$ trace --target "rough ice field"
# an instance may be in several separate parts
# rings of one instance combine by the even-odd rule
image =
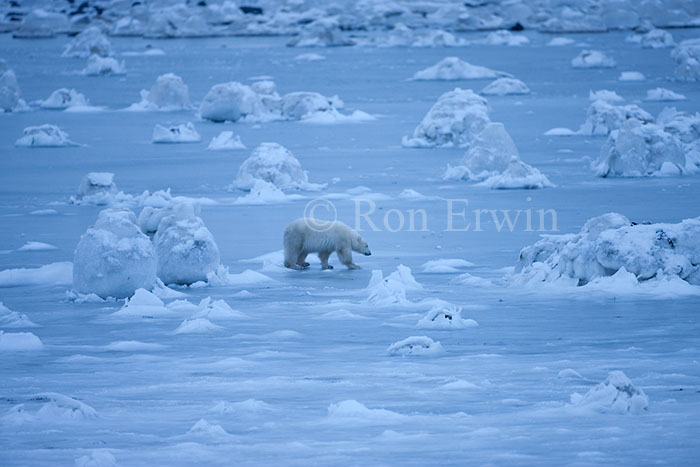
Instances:
[[[499,232],[491,216],[483,216],[483,232],[447,232],[446,199],[468,199],[467,218],[473,209],[533,209],[556,209],[559,234],[577,233],[586,220],[614,210],[635,221],[676,223],[699,214],[700,184],[696,176],[603,179],[589,165],[597,159],[606,136],[543,137],[551,127],[577,128],[586,116],[590,92],[607,88],[656,116],[668,103],[644,100],[649,89],[666,88],[688,98],[671,104],[680,110],[697,112],[700,96],[697,83],[674,81],[669,48],[647,48],[625,41],[628,32],[568,35],[574,43],[548,48],[552,36],[525,31],[530,43],[515,47],[480,44],[486,33],[456,34],[472,44],[466,48],[323,48],[323,61],[298,61],[299,49],[286,47],[287,38],[237,38],[157,40],[110,38],[118,62],[125,61],[126,75],[84,76],[85,59],[60,57],[70,38],[23,41],[0,35],[1,55],[15,72],[25,102],[43,100],[58,88],[75,89],[104,111],[85,113],[43,109],[0,115],[0,336],[0,464],[9,466],[78,465],[332,465],[355,464],[390,465],[693,465],[700,456],[700,296],[674,290],[517,288],[500,281],[525,247],[538,241],[540,232],[525,230],[522,218],[513,230]],[[180,301],[141,294],[126,312],[123,303],[70,300],[72,256],[79,239],[104,207],[68,203],[88,172],[112,172],[119,189],[130,195],[170,188],[173,195],[208,199],[199,214],[215,239],[228,274],[214,286],[180,289]],[[402,148],[401,137],[411,133],[440,95],[458,86],[479,92],[491,78],[451,82],[410,80],[413,75],[448,56],[507,73],[527,84],[529,95],[488,97],[492,120],[504,123],[523,160],[540,169],[556,187],[537,190],[495,190],[441,179],[446,167],[462,159],[464,148]],[[214,84],[270,76],[281,94],[304,90],[342,98],[346,114],[361,109],[377,120],[328,125],[291,121],[224,124],[198,119],[193,112],[123,112],[165,72],[182,77],[195,108]],[[346,271],[333,255],[334,270],[322,272],[315,256],[308,271],[292,271],[281,268],[282,229],[302,214],[308,200],[322,194],[334,200],[340,219],[354,227],[354,195],[373,199],[378,211],[370,217],[381,231],[362,226],[373,256],[354,256],[362,270]],[[266,204],[234,203],[242,193],[228,190],[242,162],[263,142],[276,142],[293,152],[312,181],[329,184],[325,190]],[[81,146],[57,148],[14,147],[26,127],[54,123]],[[389,210],[426,209],[427,232],[387,231],[382,219]],[[178,125],[192,120],[202,141],[190,144],[151,144],[154,125]],[[615,68],[573,68],[570,62],[583,50],[599,50],[616,61]],[[237,134],[249,149],[207,151],[209,142],[224,130]],[[646,81],[618,81],[621,70],[642,72]],[[676,42],[698,36],[697,30],[672,30]],[[418,287],[401,275],[399,265],[409,266]],[[447,316],[470,325],[430,324]],[[134,55],[150,44],[164,55]],[[368,286],[375,270],[388,280]],[[56,247],[22,249],[30,241]]]

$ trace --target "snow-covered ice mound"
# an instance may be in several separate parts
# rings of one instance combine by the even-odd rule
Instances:
[[[68,134],[64,132],[57,126],[48,124],[24,128],[24,135],[15,142],[15,145],[21,147],[56,147],[74,146],[78,145],[68,139]]]
[[[447,57],[436,64],[423,70],[416,72],[413,77],[414,80],[455,80],[474,79],[497,78],[507,74],[480,66],[471,64],[456,57]]]
[[[32,9],[23,17],[21,25],[13,33],[13,37],[27,39],[48,38],[52,38],[58,33],[68,33],[72,28],[70,22],[65,14],[52,11],[45,9],[50,7],[52,3],[45,3],[43,8],[36,8]]]
[[[678,111],[674,108],[665,108],[657,118],[657,124],[662,126],[665,132],[669,133],[677,137],[683,146],[686,159],[686,168],[688,172],[695,172],[696,168],[700,168],[700,113],[692,114]]]
[[[671,51],[671,56],[676,63],[675,75],[678,79],[686,81],[700,81],[700,38],[683,41],[675,48]]]
[[[289,195],[276,186],[272,183],[261,179],[255,179],[253,185],[244,196],[237,198],[234,202],[234,204],[245,205],[262,205],[269,204],[284,203],[294,199],[294,195]]]
[[[333,110],[337,107],[342,107],[342,102],[338,106],[339,100],[330,99],[316,92],[294,92],[285,95],[281,101],[281,111],[283,118],[290,120],[301,120],[311,116],[316,113],[321,112],[328,112]]]
[[[444,178],[451,179],[464,179],[476,181],[482,181],[490,176],[504,171],[513,156],[518,157],[519,152],[515,144],[502,123],[488,122],[483,128],[473,139],[470,147],[465,154],[460,166],[448,168]]]
[[[82,71],[81,73],[88,76],[113,75],[122,75],[126,73],[124,62],[119,62],[115,59],[111,57],[102,57],[98,55],[91,55],[88,59],[86,67]]]
[[[573,59],[571,63],[574,68],[609,68],[617,66],[615,60],[609,57],[603,52],[595,50],[583,50],[578,56]]]
[[[517,79],[504,77],[505,78],[500,78],[492,82],[482,89],[481,93],[485,95],[496,95],[500,96],[507,95],[520,95],[529,94],[530,90],[525,83]]]
[[[208,274],[215,272],[220,264],[220,255],[218,247],[211,233],[205,225],[202,219],[195,214],[197,208],[181,203],[185,206],[176,206],[171,214],[161,220],[154,235],[153,240],[157,256],[157,275],[166,284],[181,284],[188,285],[200,281],[206,281]]]
[[[90,453],[79,457],[75,459],[75,467],[118,467],[118,462],[114,455],[107,449],[92,449]]]
[[[209,150],[227,150],[246,149],[246,147],[241,140],[240,136],[235,134],[231,131],[222,131],[218,136],[214,136],[210,142],[207,148]]]
[[[466,146],[470,144],[472,140],[490,121],[488,114],[489,110],[487,100],[470,90],[463,90],[455,87],[454,91],[445,92],[431,108],[421,122],[415,129],[412,137],[403,137],[402,144],[406,147],[441,147]]]
[[[451,33],[441,29],[432,29],[413,31],[401,24],[397,24],[395,28],[389,32],[386,40],[382,39],[375,44],[381,47],[384,46],[400,46],[423,47],[461,47],[469,44],[466,40],[457,37]]]
[[[519,157],[513,155],[510,159],[506,168],[503,172],[492,175],[479,184],[492,189],[539,189],[554,186],[545,175],[541,173],[538,169],[529,165],[522,161]]]
[[[164,302],[154,294],[143,288],[139,288],[134,291],[132,296],[127,298],[122,308],[111,314],[109,318],[120,320],[125,320],[129,321],[135,319],[139,320],[146,319],[152,319],[173,316],[177,312],[165,306]],[[111,350],[125,350],[129,347],[136,351],[136,345],[131,345],[126,342],[122,342],[116,345],[111,344]],[[136,344],[132,340],[130,344]]]
[[[188,87],[180,77],[172,73],[168,73],[159,76],[153,85],[150,90],[141,90],[141,101],[130,106],[126,110],[146,111],[150,110],[167,111],[185,110],[191,108]]]
[[[385,409],[372,409],[361,403],[356,400],[345,400],[335,404],[331,404],[328,408],[328,418],[344,425],[349,423],[356,424],[390,424],[402,422],[406,420],[407,416],[396,412]]]
[[[679,101],[686,100],[686,96],[668,89],[659,87],[660,88],[649,89],[646,94],[645,101]]]
[[[466,180],[480,182],[481,185],[494,189],[528,189],[550,187],[554,185],[537,169],[520,160],[517,148],[502,123],[490,122],[483,129],[473,140],[471,146],[464,155],[460,165],[448,167],[445,172],[443,178],[447,180]]]
[[[462,268],[474,267],[474,264],[468,261],[461,259],[438,259],[428,261],[422,265],[423,273],[440,274],[461,272]]]
[[[310,62],[317,61],[321,61],[326,59],[326,57],[322,55],[314,53],[303,53],[294,57],[295,60],[300,61],[305,61]]]
[[[477,41],[475,42],[491,45],[519,46],[530,43],[530,41],[526,36],[519,34],[514,34],[507,30],[498,30],[488,34],[485,39]]]
[[[439,341],[434,341],[426,336],[412,336],[397,342],[388,347],[387,350],[388,354],[407,356],[408,355],[435,355],[445,352]]]
[[[256,82],[249,86],[236,82],[223,83],[213,86],[200,106],[200,113],[203,118],[214,121],[246,121],[253,122],[283,120],[301,120],[314,123],[335,123],[364,121],[375,119],[362,111],[356,111],[350,115],[341,114],[338,110],[343,107],[343,103],[337,96],[327,97],[315,92],[292,92],[281,97],[276,91],[275,83],[268,80]]]
[[[618,79],[620,81],[643,81],[647,78],[641,72],[635,71],[622,71],[619,76]]]
[[[403,265],[399,265],[397,271],[393,272],[385,278],[381,270],[376,270],[372,271],[372,276],[366,290],[368,294],[367,302],[376,306],[407,305],[411,303],[406,297],[406,292],[422,290],[422,285],[416,281],[408,267]]]
[[[577,393],[572,394],[571,401],[573,408],[594,412],[629,414],[637,414],[642,413],[647,410],[649,401],[644,391],[634,386],[628,377],[621,371],[611,371],[605,380],[589,390],[586,394],[582,395]]]
[[[8,308],[0,301],[0,328],[24,328],[37,327],[37,325],[33,322],[24,314],[13,311]]]
[[[34,334],[30,332],[6,333],[0,329],[0,352],[13,352],[34,351],[43,350],[43,344],[39,338]]]
[[[612,131],[621,127],[627,120],[634,119],[647,123],[654,122],[654,117],[635,104],[625,105],[615,105],[602,100],[596,100],[590,104],[587,113],[586,121],[583,123],[578,131],[579,134],[588,135],[607,135]]]
[[[462,329],[470,327],[476,327],[479,325],[475,320],[462,318],[461,316],[462,308],[448,304],[434,306],[423,318],[418,321],[416,325],[418,328],[437,329]]]
[[[555,282],[576,286],[583,286],[599,278],[608,278],[620,272],[635,275],[631,279],[641,282],[654,278],[681,279],[692,285],[700,285],[700,218],[688,219],[676,224],[633,224],[622,214],[610,213],[587,220],[579,234],[547,235],[534,244],[521,250],[519,260],[512,278],[515,285],[530,285]]]
[[[82,180],[76,195],[70,199],[73,204],[82,204],[105,205],[111,204],[114,200],[118,193],[117,187],[114,181],[114,174],[107,172],[90,172]]]
[[[622,102],[625,99],[619,95],[614,91],[604,89],[596,91],[589,90],[589,101],[596,101],[598,100],[610,103]]]
[[[72,41],[67,44],[62,54],[63,57],[75,57],[86,58],[92,55],[107,57],[113,55],[111,43],[107,37],[102,33],[98,27],[94,26],[90,26],[77,35]]]
[[[167,127],[159,124],[156,124],[153,131],[152,140],[153,143],[195,143],[201,141],[201,137],[191,122],[187,122],[186,124],[172,125]]]
[[[60,110],[64,110],[70,107],[84,107],[89,106],[89,100],[82,94],[72,89],[61,88],[56,90],[45,100],[41,102],[40,107],[45,109]]]
[[[217,122],[230,121],[235,122],[242,119],[249,118],[255,120],[264,120],[268,112],[263,103],[260,95],[254,91],[251,87],[238,82],[230,82],[214,85],[206,95],[200,106],[199,110],[202,118]]]
[[[292,47],[328,47],[351,46],[357,43],[353,40],[346,37],[336,20],[329,18],[323,18],[312,23],[311,27],[306,29],[303,33],[295,37],[288,41],[287,46]]]
[[[644,123],[634,119],[629,119],[620,128],[611,132],[606,142],[602,147],[600,156],[594,167],[597,175],[603,177],[635,177],[661,175],[676,175],[696,170],[695,165],[686,160],[685,150],[680,140],[674,135],[665,131],[662,126],[651,123]]]
[[[0,59],[0,112],[9,112],[25,110],[27,109],[27,105],[20,97],[20,89],[17,82],[16,76],[13,70],[9,68],[5,60]]]
[[[638,43],[645,48],[658,48],[673,47],[675,44],[672,35],[668,32],[661,29],[653,29],[643,34],[635,34],[627,37],[626,42]]]
[[[73,267],[73,285],[76,292],[84,294],[93,293],[103,298],[111,297],[122,298],[130,296],[139,288],[150,288],[156,283],[156,251],[151,241],[138,227],[134,213],[125,209],[107,209],[100,212],[97,222],[82,235],[75,251]]]
[[[20,268],[0,270],[0,287],[14,287],[29,286],[33,285],[40,286],[70,285],[72,282],[73,268],[73,264],[69,262],[57,262],[34,268]]]
[[[575,41],[572,39],[565,37],[553,37],[546,45],[548,46],[557,47],[569,45],[573,44]]]
[[[224,327],[215,324],[206,318],[200,317],[190,318],[185,320],[174,330],[174,334],[206,334],[223,330]]]
[[[232,185],[235,188],[242,190],[251,190],[259,180],[272,184],[280,190],[305,190],[314,191],[322,189],[325,185],[309,183],[307,172],[303,170],[299,161],[289,150],[277,143],[262,143],[253,151],[251,155],[239,168],[237,176]]]

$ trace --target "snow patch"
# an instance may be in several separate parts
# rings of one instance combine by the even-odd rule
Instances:
[[[439,341],[434,341],[428,337],[424,336],[412,336],[397,342],[388,347],[387,350],[388,354],[407,356],[420,355],[435,355],[445,352]]]

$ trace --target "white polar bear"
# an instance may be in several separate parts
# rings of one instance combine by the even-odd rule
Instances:
[[[322,269],[333,269],[328,263],[329,255],[335,251],[340,261],[349,269],[359,269],[360,267],[352,262],[352,250],[367,256],[372,255],[366,242],[360,235],[345,224],[339,221],[330,222],[311,218],[299,218],[288,225],[284,232],[285,267],[293,269],[302,269],[310,266],[306,259],[307,254],[317,252],[322,264]]]

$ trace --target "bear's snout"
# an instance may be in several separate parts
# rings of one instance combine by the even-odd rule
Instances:
[[[371,252],[368,248],[364,253],[365,256],[370,256],[371,254]]]

